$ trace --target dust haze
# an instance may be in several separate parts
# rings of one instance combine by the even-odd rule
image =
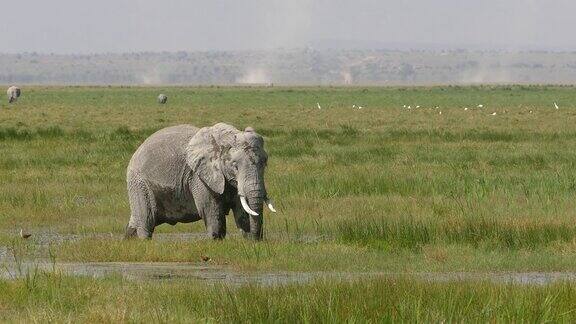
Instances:
[[[472,53],[494,51],[501,53],[499,58],[475,55],[470,66],[453,78],[457,82],[521,82],[516,72],[505,67],[522,63],[528,52],[576,52],[576,36],[573,32],[576,22],[571,16],[576,10],[576,3],[568,0],[517,0],[505,1],[439,0],[435,1],[417,0],[384,1],[370,0],[347,1],[339,0],[294,0],[290,1],[268,0],[214,0],[196,1],[170,0],[162,2],[147,0],[108,0],[85,2],[70,0],[57,0],[49,2],[24,0],[9,3],[10,10],[0,21],[0,52],[8,56],[22,53],[44,55],[60,55],[63,61],[75,55],[119,55],[123,53],[211,53],[242,58],[245,62],[229,62],[229,74],[216,81],[223,83],[261,83],[285,81],[286,53],[307,51],[295,65],[307,65],[310,72],[300,82],[353,84],[372,80],[357,74],[363,64],[382,65],[387,59],[369,52],[376,50],[434,53],[415,61],[394,62],[399,73],[408,73],[422,65],[435,65],[430,60],[444,51],[464,50]],[[150,61],[150,66],[135,68],[131,77],[121,77],[133,83],[154,84],[189,80],[183,75],[178,76],[182,63]],[[18,70],[3,68],[0,73],[12,73],[11,79],[21,78]],[[383,83],[395,77],[382,76],[371,81]],[[534,66],[546,65],[551,58],[542,58],[542,62],[533,62]],[[417,81],[418,77],[408,75],[405,82]],[[351,57],[345,58],[348,51],[356,52]],[[434,82],[434,77],[419,77]],[[524,80],[530,80],[530,76],[521,75]],[[315,72],[325,74],[313,76]]]

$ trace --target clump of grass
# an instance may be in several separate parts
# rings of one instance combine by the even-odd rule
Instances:
[[[428,224],[418,220],[394,221],[383,219],[371,219],[367,220],[356,219],[352,221],[343,221],[337,225],[337,237],[345,242],[365,244],[382,248],[407,248],[411,249],[420,247],[423,245],[428,244],[434,239],[433,228]]]
[[[11,127],[6,127],[0,128],[0,140],[16,140],[23,141],[30,140],[34,138],[59,138],[65,136],[65,132],[61,127],[55,126],[51,126],[46,128],[41,127],[32,130],[15,128]]]
[[[60,127],[56,126],[52,126],[44,129],[41,128],[37,130],[37,135],[41,138],[58,138],[64,136],[65,134],[64,130]]]
[[[444,227],[445,241],[452,243],[459,243],[470,244],[475,247],[485,245],[489,247],[495,247],[505,249],[533,249],[541,247],[545,247],[552,243],[559,242],[567,243],[576,239],[576,227],[570,224],[546,222],[504,221],[493,219],[472,219],[468,218],[463,221],[450,224]]]
[[[406,219],[357,219],[341,221],[336,228],[336,237],[345,242],[361,244],[381,248],[399,248],[418,249],[429,243],[452,244],[467,244],[476,248],[480,247],[516,250],[521,249],[534,249],[548,246],[553,243],[568,243],[576,240],[576,228],[571,224],[548,222],[532,222],[508,220],[503,220],[481,217],[475,218],[469,217],[445,220],[416,219],[411,216]]]
[[[354,127],[350,125],[345,124],[341,124],[340,126],[341,130],[341,134],[345,137],[356,137],[358,136],[360,132]]]

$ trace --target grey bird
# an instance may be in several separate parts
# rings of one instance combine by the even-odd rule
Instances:
[[[31,237],[32,234],[28,233],[24,233],[23,229],[21,229],[20,232],[20,237],[24,239],[29,239],[27,238]]]
[[[8,98],[8,102],[11,103],[15,102],[20,96],[21,94],[21,89],[15,86],[12,86],[8,88],[7,93]]]
[[[160,94],[157,99],[158,103],[163,104],[165,104],[167,101],[168,97],[164,94]]]

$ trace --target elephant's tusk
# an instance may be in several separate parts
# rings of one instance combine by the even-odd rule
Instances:
[[[258,213],[257,213],[250,208],[247,202],[245,197],[244,196],[240,196],[240,200],[243,208],[247,213],[253,216],[258,216]]]
[[[266,201],[265,201],[267,206],[270,210],[271,211],[275,213],[276,213],[276,211],[274,207],[271,199],[266,199]]]

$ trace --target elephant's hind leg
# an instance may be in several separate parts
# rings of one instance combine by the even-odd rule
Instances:
[[[154,194],[145,181],[139,179],[135,177],[128,180],[128,191],[131,214],[129,222],[126,228],[125,238],[128,238],[136,236],[142,239],[151,238],[156,224],[156,214],[157,212]]]

